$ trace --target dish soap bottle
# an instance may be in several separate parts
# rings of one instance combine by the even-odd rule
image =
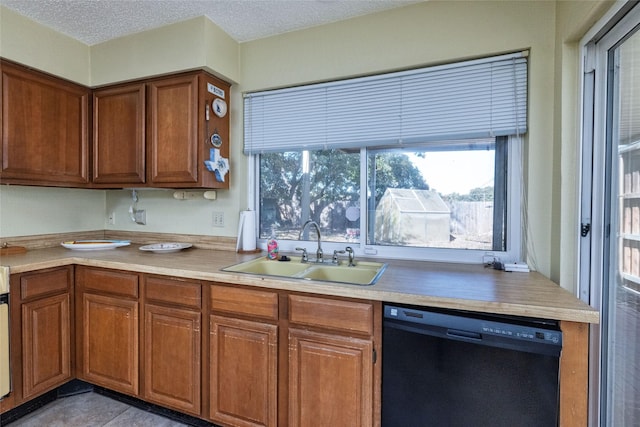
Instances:
[[[273,228],[272,227],[271,235],[267,242],[267,258],[271,260],[277,260],[278,258],[278,251],[279,253],[278,243],[276,239],[275,233],[275,229]]]

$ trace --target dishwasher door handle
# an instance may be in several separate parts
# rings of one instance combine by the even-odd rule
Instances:
[[[449,337],[453,339],[457,339],[465,341],[470,341],[475,342],[482,341],[482,335],[479,333],[467,331],[452,329],[448,329],[446,333],[447,337]]]

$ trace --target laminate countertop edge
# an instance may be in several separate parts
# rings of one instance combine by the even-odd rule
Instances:
[[[9,267],[11,274],[22,273],[67,265],[80,265],[199,280],[330,296],[364,299],[402,304],[551,319],[594,324],[599,323],[599,312],[538,272],[524,273],[510,273],[485,268],[480,265],[401,260],[386,260],[388,267],[376,284],[367,286],[225,272],[222,268],[261,256],[260,254],[237,254],[233,252],[193,248],[174,253],[161,254],[139,251],[139,244],[110,250],[90,251],[73,251],[61,247],[32,250],[22,254],[9,255],[0,257],[0,265]]]

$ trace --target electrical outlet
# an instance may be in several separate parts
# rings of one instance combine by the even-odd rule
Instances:
[[[135,222],[140,225],[146,225],[146,211],[144,210],[135,210],[134,212]]]
[[[215,227],[224,227],[224,212],[213,212],[212,215],[212,226]]]
[[[108,224],[111,225],[115,225],[116,223],[116,215],[114,211],[113,211],[109,213],[108,218]]]

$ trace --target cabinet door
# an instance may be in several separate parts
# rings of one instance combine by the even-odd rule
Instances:
[[[147,400],[185,412],[199,416],[201,409],[201,362],[201,313],[194,311],[147,304],[145,308],[144,351],[144,395]]]
[[[151,184],[159,185],[177,183],[198,183],[198,75],[188,75],[160,80],[149,83],[148,126],[147,135],[148,163],[148,179]]]
[[[210,321],[210,420],[228,425],[244,427],[265,426],[277,426],[277,326],[263,323],[212,315]]]
[[[93,184],[140,184],[145,182],[145,84],[135,84],[99,90],[94,91],[93,104]]]
[[[70,337],[70,295],[66,293],[23,304],[22,311],[23,398],[27,399],[63,383],[71,378]]]
[[[82,297],[83,308],[82,329],[82,376],[85,380],[120,392],[137,395],[139,390],[138,383],[139,374],[138,317],[138,301],[88,293],[84,293]]]
[[[82,186],[89,182],[88,147],[89,89],[18,66],[2,62],[2,148],[0,152],[1,178],[4,183],[19,183],[61,186]]]
[[[290,328],[289,335],[289,427],[308,426],[322,426],[343,427],[371,426],[373,417],[373,343],[369,340],[345,337]]]

